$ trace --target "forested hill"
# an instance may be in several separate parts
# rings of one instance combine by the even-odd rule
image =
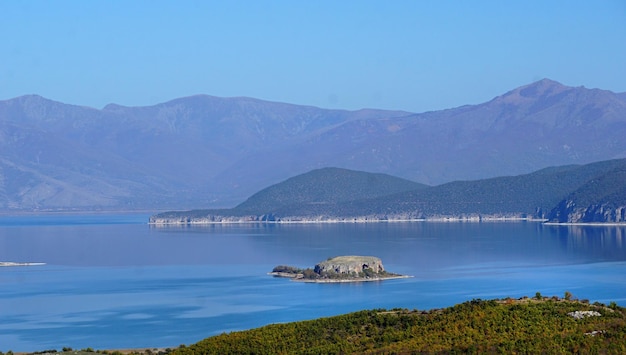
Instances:
[[[483,301],[474,300],[445,309],[427,311],[389,310],[372,310],[307,321],[269,325],[265,327],[211,337],[189,346],[182,346],[173,350],[173,354],[397,354],[458,354],[475,353],[568,354],[572,353],[599,354],[624,354],[626,350],[626,331],[625,310],[612,303],[609,308],[605,305],[543,297],[538,293],[534,299],[527,298]]]
[[[260,220],[275,219],[274,214],[292,210],[301,211],[306,208],[334,211],[337,205],[353,201],[373,199],[398,193],[403,193],[429,188],[425,185],[385,174],[364,172],[338,168],[321,168],[290,178],[280,183],[273,185],[258,192],[236,207],[231,209],[221,209],[165,212],[152,217],[150,222],[163,221],[176,222],[200,221],[218,221],[247,219]]]
[[[575,215],[579,210],[569,212],[562,204],[584,208],[594,205],[603,206],[605,212],[609,209],[617,210],[617,213],[605,213],[595,219],[604,222],[623,222],[626,202],[626,158],[583,165],[573,165],[549,168],[528,174],[472,181],[461,181],[430,187],[383,175],[334,169],[319,169],[264,189],[233,209],[168,212],[151,217],[151,223],[195,223],[261,221],[303,221],[437,219],[448,218],[472,219],[491,218],[549,218],[554,221],[585,222]]]
[[[323,168],[293,177],[279,184],[273,185],[255,194],[236,207],[237,210],[255,213],[263,211],[275,211],[281,209],[286,209],[296,206],[325,205],[380,197],[415,190],[420,190],[429,186],[385,174],[376,174],[337,168]]]
[[[620,166],[615,169],[588,181],[581,187],[572,193],[560,202],[557,207],[552,210],[549,216],[550,220],[556,222],[568,222],[572,223],[581,222],[587,223],[600,222],[626,222],[626,167]]]
[[[551,212],[565,197],[596,180],[608,182],[603,186],[598,186],[592,191],[586,190],[588,196],[594,196],[597,201],[603,201],[607,192],[626,188],[626,180],[610,178],[615,172],[626,168],[626,159],[620,159],[595,163],[581,166],[576,165],[548,168],[529,174],[472,181],[459,181],[402,194],[391,195],[368,201],[357,201],[339,206],[336,215],[362,215],[382,218],[386,216],[404,216],[408,218],[457,218],[490,217],[553,218]],[[626,204],[626,199],[622,198],[621,205]],[[613,194],[613,201],[620,199]],[[615,222],[609,218],[606,222]],[[582,222],[576,219],[571,222]]]

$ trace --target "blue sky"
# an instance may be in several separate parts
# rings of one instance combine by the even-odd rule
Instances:
[[[329,108],[355,109],[368,107],[422,112],[484,102],[511,89],[547,77],[567,85],[606,89],[618,92],[626,92],[626,0],[581,1],[284,1],[32,1],[0,1],[0,100],[35,93],[62,102],[100,108],[109,103],[136,106],[150,105],[189,95],[206,94],[225,97],[242,96]]]

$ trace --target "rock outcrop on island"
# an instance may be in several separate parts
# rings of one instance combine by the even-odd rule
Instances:
[[[380,258],[371,256],[338,256],[326,260],[315,265],[315,268],[300,269],[296,267],[281,265],[276,267],[268,274],[279,277],[291,278],[292,280],[308,282],[350,282],[373,281],[395,278],[405,278],[406,276],[387,272],[384,267]]]
[[[381,259],[373,256],[341,256],[337,257],[331,258],[327,260],[319,263],[315,265],[314,272],[318,274],[333,272],[339,274],[352,275],[362,273],[368,270],[376,274],[385,272]]]

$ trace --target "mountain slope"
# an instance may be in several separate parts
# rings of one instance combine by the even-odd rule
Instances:
[[[293,177],[274,185],[268,187],[258,192],[234,208],[226,209],[163,212],[151,218],[152,222],[159,220],[167,220],[187,223],[193,219],[204,220],[208,218],[212,221],[227,219],[251,218],[264,220],[274,219],[273,214],[285,215],[285,211],[301,211],[308,214],[312,211],[332,209],[338,204],[367,199],[371,199],[404,192],[426,189],[426,185],[421,184],[384,174],[362,172],[336,168],[323,168]]]
[[[291,175],[326,166],[336,166],[357,170],[381,172],[432,185],[458,180],[473,180],[505,175],[523,174],[550,166],[585,163],[626,157],[626,141],[621,138],[626,135],[626,101],[622,95],[603,90],[567,87],[550,80],[545,79],[516,89],[483,104],[464,106],[452,109],[404,116],[351,121],[321,133],[278,153],[273,151],[271,156],[281,156],[280,164],[256,165],[255,161],[262,161],[264,152],[255,153],[230,168],[223,177],[244,176],[252,168],[255,175]]]
[[[546,218],[549,211],[557,205],[561,199],[594,179],[603,179],[617,169],[626,169],[626,158],[589,164],[581,166],[566,166],[543,169],[533,173],[507,177],[501,177],[481,180],[454,182],[403,194],[397,194],[366,201],[358,201],[336,207],[343,215],[366,216],[404,216],[408,218],[454,217],[459,218],[474,216],[501,216]],[[626,187],[626,181],[620,184]]]
[[[12,167],[0,170],[1,209],[123,209],[201,206],[209,205],[212,200],[232,202],[236,186],[227,186],[225,195],[211,180],[231,164],[254,152],[270,147],[275,148],[353,119],[405,114],[391,111],[365,110],[360,111],[326,110],[310,107],[268,102],[245,98],[224,99],[207,96],[188,97],[149,107],[132,108],[110,105],[101,110],[62,104],[33,95],[0,102],[0,162]]]
[[[515,90],[484,104],[417,115],[403,121],[395,120],[387,124],[400,127],[392,134],[381,134],[387,130],[373,129],[378,135],[368,135],[369,142],[377,142],[377,153],[375,159],[362,154],[362,161],[379,159],[395,166],[399,170],[392,174],[421,182],[437,184],[453,180],[472,180],[496,176],[521,174],[550,166],[586,163],[614,158],[626,157],[626,145],[619,137],[626,135],[626,103],[610,92],[580,88],[569,88],[548,80],[544,80]],[[343,128],[358,126],[362,122],[349,122]],[[355,150],[361,152],[366,152],[365,148]]]
[[[314,169],[333,166],[347,169],[383,173],[431,185],[438,185],[452,181],[484,179],[499,176],[524,174],[550,166],[577,164],[626,157],[626,95],[602,90],[570,87],[545,79],[513,90],[486,103],[418,114],[396,111],[372,110],[344,111],[269,102],[248,98],[219,98],[203,95],[182,98],[149,107],[127,107],[111,104],[100,110],[54,102],[35,95],[0,101],[0,209],[160,209],[222,207],[235,205],[262,188]]]
[[[237,210],[254,212],[261,211],[273,211],[289,208],[293,206],[314,205],[324,205],[384,196],[397,193],[426,188],[426,185],[383,174],[374,174],[335,168],[322,168],[291,178],[281,183],[269,187],[258,192],[236,207]]]
[[[588,181],[581,187],[562,200],[550,213],[548,217],[552,222],[571,223],[582,223],[605,222],[622,223],[626,222],[626,166],[620,166],[606,174],[597,177]]]

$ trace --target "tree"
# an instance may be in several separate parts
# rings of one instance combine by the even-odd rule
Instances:
[[[315,279],[319,277],[320,276],[311,269],[312,268],[307,268],[302,272],[303,274],[303,278],[308,279]]]

